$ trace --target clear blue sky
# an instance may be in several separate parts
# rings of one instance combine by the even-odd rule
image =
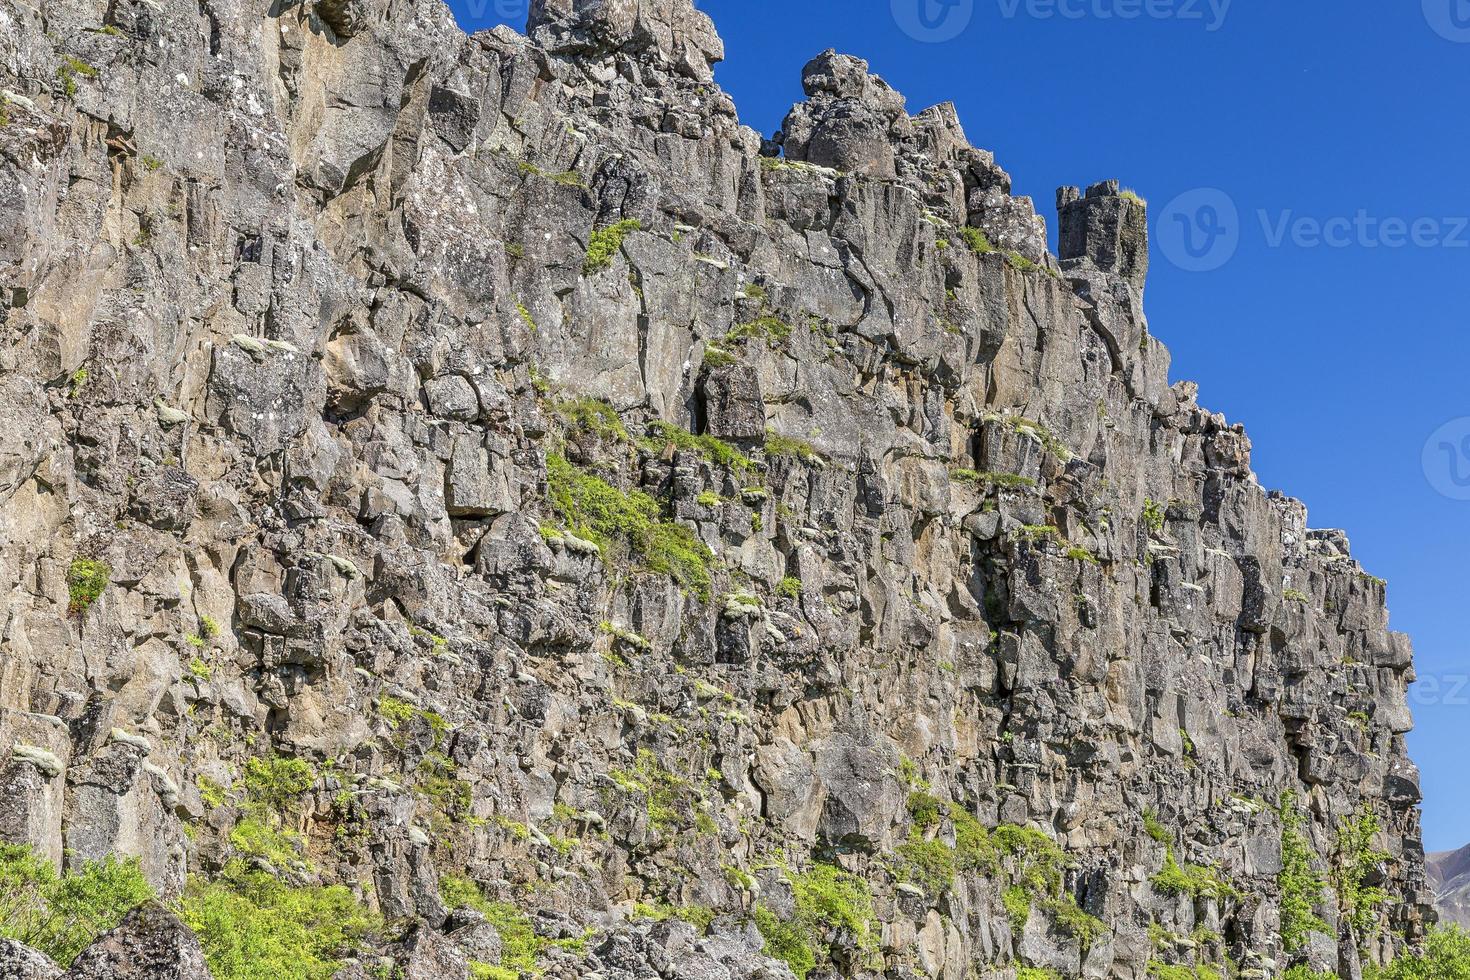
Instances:
[[[1346,528],[1366,569],[1388,580],[1393,626],[1414,636],[1421,682],[1413,698],[1419,726],[1409,745],[1424,774],[1426,845],[1433,851],[1470,843],[1470,696],[1465,569],[1470,552],[1470,500],[1454,478],[1470,479],[1470,421],[1435,432],[1470,413],[1470,302],[1470,125],[1470,4],[1463,0],[1269,0],[799,0],[698,0],[717,23],[728,49],[718,80],[735,98],[744,122],[769,135],[800,96],[800,68],[826,46],[865,57],[908,98],[911,113],[943,100],[955,101],[972,144],[992,150],[1055,230],[1055,188],[1116,176],[1149,199],[1157,238],[1146,304],[1152,330],[1174,351],[1174,378],[1200,381],[1202,404],[1248,426],[1262,483],[1307,501],[1313,526]],[[453,0],[465,27],[525,23],[524,0]],[[927,3],[932,36],[957,33],[949,40],[921,40],[920,2]],[[1324,223],[1326,237],[1301,218]]]

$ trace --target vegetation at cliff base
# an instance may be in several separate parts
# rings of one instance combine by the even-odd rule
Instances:
[[[1404,955],[1385,968],[1367,967],[1364,973],[1365,980],[1470,980],[1470,934],[1456,924],[1433,929],[1425,942],[1423,955]]]
[[[341,959],[361,949],[368,936],[381,927],[379,922],[345,886],[293,887],[236,859],[228,863],[219,878],[210,882],[192,878],[179,905],[180,918],[198,935],[208,965],[216,980],[330,980],[341,967]]]
[[[155,896],[143,877],[136,859],[120,861],[112,857],[85,863],[81,867],[60,874],[48,860],[28,846],[0,843],[0,938],[13,939],[41,951],[66,968],[78,954],[102,934],[112,929],[132,910]]]
[[[1289,792],[1282,795],[1279,810],[1282,826],[1281,848],[1282,852],[1282,869],[1277,879],[1281,892],[1281,938],[1287,952],[1295,952],[1304,948],[1311,933],[1327,931],[1327,926],[1318,916],[1316,911],[1323,903],[1324,878],[1315,868],[1316,857],[1309,840],[1302,831],[1305,819],[1298,808],[1296,794]]]

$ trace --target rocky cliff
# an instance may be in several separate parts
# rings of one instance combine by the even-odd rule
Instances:
[[[1200,407],[1145,322],[1146,203],[1111,182],[1057,193],[1060,255],[1048,253],[1045,222],[987,151],[971,147],[951,105],[910,115],[902,97],[858,59],[826,52],[804,68],[806,97],[773,140],[745,127],[712,77],[721,39],[689,0],[535,0],[528,30],[463,35],[440,0],[0,0],[0,413],[0,836],[68,866],[130,855],[165,902],[255,875],[291,890],[338,885],[382,925],[329,951],[348,976],[637,978],[1275,976],[1294,963],[1348,977],[1419,938],[1428,915],[1415,769],[1406,756],[1410,642],[1388,631],[1384,586],[1352,560],[1344,533],[1309,529],[1303,504],[1258,485],[1245,431]],[[149,906],[77,963],[118,960],[160,914]],[[199,975],[187,933],[159,963],[127,975]],[[222,977],[221,939],[189,915]]]

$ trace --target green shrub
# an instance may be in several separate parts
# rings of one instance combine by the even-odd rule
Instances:
[[[1315,869],[1316,856],[1309,840],[1301,830],[1305,820],[1297,806],[1295,794],[1288,792],[1282,795],[1279,810],[1282,826],[1282,869],[1277,879],[1281,892],[1281,935],[1286,952],[1296,952],[1304,948],[1312,932],[1327,932],[1327,926],[1315,913],[1323,902],[1324,879]]]
[[[944,803],[936,797],[926,792],[916,791],[910,794],[907,801],[907,809],[915,826],[921,829],[926,829],[939,825],[945,810]]]
[[[1385,968],[1376,968],[1370,965],[1365,970],[1365,980],[1470,980],[1470,934],[1457,925],[1448,925],[1431,930],[1427,938],[1422,955],[1405,954]]]
[[[1165,521],[1165,512],[1163,506],[1149,498],[1145,498],[1141,519],[1143,523],[1150,533],[1157,534],[1162,531]]]
[[[283,828],[279,816],[272,814],[247,817],[237,822],[230,832],[229,842],[241,855],[265,862],[278,870],[289,870],[305,866],[303,852],[305,843],[301,835]]]
[[[831,961],[832,941],[838,933],[849,935],[860,953],[870,955],[877,950],[879,929],[868,884],[864,879],[830,865],[816,864],[808,873],[791,876],[795,908],[794,916],[784,921],[764,905],[756,905],[754,920],[765,941],[765,955],[784,960],[800,980],[804,980],[819,963]]]
[[[95,603],[109,584],[111,571],[110,567],[104,563],[90,559],[74,558],[69,567],[67,578],[69,594],[69,613],[76,615],[82,615]]]
[[[789,599],[796,599],[800,596],[802,585],[801,579],[794,576],[785,576],[778,584],[776,588],[776,592],[778,596]]]
[[[197,878],[191,879],[179,906],[180,917],[198,936],[208,965],[216,980],[330,980],[342,965],[339,959],[360,950],[366,937],[381,925],[343,886],[293,888],[264,873],[250,869],[242,860],[230,861],[218,879],[207,883]]]
[[[965,226],[958,229],[958,234],[973,253],[980,255],[986,255],[997,251],[983,231],[977,228],[969,226]]]
[[[615,255],[621,250],[624,239],[630,233],[642,230],[643,226],[641,222],[635,219],[625,219],[603,229],[594,231],[590,237],[584,261],[583,274],[588,275],[609,267]]]
[[[250,802],[281,812],[290,812],[295,810],[302,796],[309,791],[316,782],[317,774],[311,765],[302,759],[274,756],[268,759],[252,758],[246,763],[244,785]]]
[[[1310,598],[1305,592],[1292,588],[1286,588],[1283,594],[1285,601],[1303,604],[1308,603]]]
[[[954,826],[956,838],[956,866],[959,871],[982,871],[993,874],[999,866],[999,849],[991,834],[976,818],[957,803],[952,803],[949,808],[950,819]]]
[[[16,940],[39,950],[67,968],[78,954],[102,934],[116,926],[128,912],[154,897],[134,858],[122,862],[112,857],[84,864],[80,869],[59,874],[46,859],[27,846],[0,843],[0,937]]]
[[[1145,830],[1149,837],[1159,843],[1172,845],[1173,835],[1160,823],[1156,812],[1150,809],[1144,812],[1144,818]]]
[[[1360,945],[1365,946],[1381,927],[1381,911],[1391,898],[1384,889],[1367,884],[1380,864],[1389,859],[1389,854],[1377,848],[1376,840],[1381,828],[1380,820],[1366,801],[1355,815],[1342,821],[1336,833],[1336,864],[1332,876],[1333,884],[1338,896],[1341,911],[1351,924]]]
[[[570,531],[597,544],[607,559],[612,545],[625,545],[645,571],[667,575],[706,602],[709,598],[711,585],[709,568],[714,554],[685,526],[661,519],[661,507],[653,498],[638,490],[625,493],[592,474],[581,471],[560,455],[547,455],[548,490],[551,504]]]

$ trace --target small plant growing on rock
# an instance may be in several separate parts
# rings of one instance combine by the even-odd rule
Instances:
[[[958,233],[967,246],[977,255],[985,255],[998,251],[981,229],[970,226],[965,226],[958,229]]]
[[[583,275],[590,275],[609,267],[615,255],[621,250],[623,242],[627,235],[643,229],[642,223],[636,219],[626,219],[603,229],[593,232],[590,237],[583,265]]]
[[[765,955],[783,960],[800,980],[804,980],[817,966],[831,961],[838,936],[848,936],[862,958],[871,958],[878,948],[879,926],[874,912],[872,895],[866,880],[831,865],[817,864],[807,873],[791,875],[795,914],[783,919],[762,904],[756,905],[753,918],[765,942]]]
[[[1295,794],[1288,792],[1282,795],[1279,810],[1282,826],[1282,869],[1277,878],[1281,891],[1281,938],[1287,952],[1296,952],[1304,948],[1312,932],[1327,932],[1327,926],[1315,912],[1323,903],[1324,879],[1315,869],[1316,856],[1312,849],[1310,841],[1301,830],[1305,820],[1298,808]]]
[[[104,563],[90,559],[74,558],[69,568],[67,578],[69,593],[69,612],[74,615],[82,615],[98,600],[110,582],[111,568]]]
[[[74,99],[78,92],[77,77],[96,78],[98,74],[98,70],[90,64],[70,55],[66,55],[57,69],[57,76],[61,82],[64,95],[69,99]]]
[[[800,596],[802,585],[801,579],[794,576],[785,576],[777,586],[776,591],[777,595],[783,598],[792,599],[796,599]]]

